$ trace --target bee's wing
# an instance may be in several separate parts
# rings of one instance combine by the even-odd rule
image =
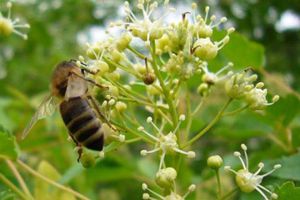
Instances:
[[[65,95],[65,100],[67,100],[71,98],[83,96],[85,94],[86,94],[88,87],[86,82],[87,81],[83,79],[78,77],[77,75],[73,74],[69,76],[68,81],[67,87]]]
[[[36,112],[27,126],[24,130],[22,134],[22,139],[24,139],[29,133],[31,129],[37,121],[53,114],[56,108],[56,106],[55,99],[50,95],[49,95],[45,97],[42,102],[39,106]]]

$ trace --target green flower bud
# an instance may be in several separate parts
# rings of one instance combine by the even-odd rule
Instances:
[[[13,25],[11,21],[11,20],[8,19],[1,16],[0,17],[0,35],[9,36],[13,31]]]
[[[147,88],[147,92],[151,95],[158,95],[162,93],[155,87],[151,85],[150,84]]]
[[[114,81],[118,81],[120,78],[120,74],[118,72],[114,71],[114,72],[107,74],[106,75],[108,78],[113,80]]]
[[[118,112],[124,112],[127,108],[127,106],[124,102],[118,101],[115,106],[115,108],[116,108]]]
[[[132,39],[132,36],[128,33],[124,33],[126,34],[123,34],[119,40],[116,45],[118,50],[120,51],[124,51],[129,45]]]
[[[194,43],[193,47],[194,51],[194,55],[198,57],[203,60],[210,60],[216,57],[218,52],[218,45],[213,43],[210,39],[211,38],[200,38]]]
[[[115,63],[119,63],[123,58],[123,56],[118,50],[114,49],[111,53],[111,58]]]
[[[94,153],[88,152],[84,152],[81,156],[81,157],[80,161],[83,167],[85,168],[89,168],[94,166],[96,162],[95,157],[93,154]]]
[[[223,164],[223,159],[218,155],[213,155],[215,156],[210,156],[207,160],[207,165],[211,168],[216,170],[220,168]]]
[[[197,89],[198,94],[200,94],[202,96],[206,96],[207,95],[209,91],[209,87],[207,83],[202,83],[202,85],[201,83]]]
[[[157,55],[161,55],[164,52],[166,52],[170,50],[170,40],[167,34],[165,34],[159,39],[158,39],[156,43],[157,43],[156,48],[156,53]]]
[[[155,180],[157,184],[161,187],[166,189],[170,189],[173,185],[173,183],[175,180],[177,176],[177,173],[175,169],[170,167],[167,168],[163,169],[162,169],[157,172]]]
[[[97,70],[98,68],[100,73],[98,74],[102,75],[108,72],[109,70],[109,66],[106,62],[102,61],[98,61],[95,63]]]

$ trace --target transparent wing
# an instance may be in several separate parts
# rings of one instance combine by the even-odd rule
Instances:
[[[24,130],[22,134],[22,139],[23,139],[27,136],[34,125],[37,121],[53,114],[56,108],[56,104],[54,98],[50,95],[49,95],[45,97],[42,102],[39,106],[36,112],[27,126]]]
[[[65,100],[67,100],[71,98],[83,96],[85,94],[86,94],[88,87],[86,82],[87,81],[83,79],[73,74],[69,76],[68,81],[67,87],[65,95]]]

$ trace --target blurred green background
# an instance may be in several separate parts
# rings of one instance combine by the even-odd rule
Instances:
[[[116,152],[111,154],[94,168],[85,170],[76,162],[76,155],[73,151],[73,144],[66,141],[67,133],[58,113],[51,117],[38,123],[25,141],[20,141],[20,134],[32,116],[43,96],[47,93],[52,70],[58,62],[72,58],[84,53],[84,43],[88,41],[95,41],[103,32],[100,26],[106,26],[110,21],[122,17],[121,6],[124,1],[96,0],[52,0],[20,0],[15,2],[12,11],[13,17],[17,16],[31,25],[27,42],[14,35],[7,37],[0,36],[0,124],[16,137],[22,151],[21,157],[35,169],[42,159],[52,164],[62,176],[60,182],[68,184],[78,191],[93,199],[141,199],[141,182],[150,178],[156,165],[153,160],[141,158],[138,154],[141,146],[135,145],[122,147]],[[261,79],[265,81],[272,94],[280,94],[281,100],[275,105],[267,109],[265,115],[248,112],[243,113],[236,118],[232,117],[223,120],[213,129],[209,135],[195,145],[196,152],[200,155],[195,162],[191,163],[191,168],[181,169],[182,187],[187,187],[191,182],[202,183],[201,187],[206,188],[204,195],[199,191],[191,197],[204,200],[206,195],[210,195],[212,189],[211,172],[205,168],[206,156],[216,153],[227,155],[239,148],[240,142],[247,142],[251,149],[251,159],[255,164],[260,160],[265,160],[280,159],[285,155],[290,168],[278,173],[268,181],[272,181],[279,185],[286,179],[293,179],[298,186],[300,179],[299,175],[300,167],[300,156],[297,152],[300,144],[300,119],[299,115],[300,83],[300,0],[276,0],[270,1],[248,0],[208,0],[197,2],[202,12],[207,4],[211,6],[211,11],[219,15],[226,16],[239,33],[243,35],[235,34],[234,44],[224,49],[225,55],[229,61],[232,57],[240,66],[250,60],[249,65],[253,63],[258,64],[255,68]],[[193,127],[194,131],[198,129],[210,119],[216,109],[212,106],[204,112],[203,119],[199,118],[199,127]],[[0,172],[15,183],[14,178],[4,162],[0,161]],[[0,182],[0,199],[9,199],[10,191]],[[189,7],[192,2],[180,0],[170,0],[175,7]],[[36,187],[35,180],[27,173],[21,171],[31,188]],[[239,199],[257,199],[257,196],[240,194],[235,198]],[[245,51],[239,50],[239,45],[254,52],[245,59]],[[0,0],[0,9],[5,12],[5,1]],[[227,156],[228,163],[233,158]]]

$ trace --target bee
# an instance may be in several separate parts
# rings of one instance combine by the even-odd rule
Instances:
[[[94,73],[84,68],[85,69],[79,68],[75,60],[71,60],[69,61],[63,61],[57,65],[53,73],[51,81],[51,90],[50,95],[43,100],[30,122],[24,130],[22,136],[23,140],[27,136],[31,129],[37,121],[48,116],[52,115],[56,108],[59,107],[59,110],[64,123],[68,130],[70,136],[78,148],[79,161],[82,153],[82,146],[92,150],[102,151],[104,143],[105,134],[101,124],[103,120],[111,127],[100,111],[96,101],[89,93],[88,86],[88,82],[102,89],[107,89],[106,87],[98,84],[92,80],[85,77],[85,72]]]

